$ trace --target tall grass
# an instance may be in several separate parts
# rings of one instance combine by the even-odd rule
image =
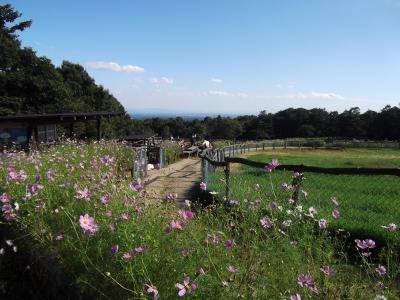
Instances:
[[[53,264],[67,273],[69,278],[80,288],[80,293],[92,294],[95,298],[128,299],[156,298],[175,299],[185,292],[184,297],[198,299],[288,299],[297,294],[306,299],[371,299],[378,295],[396,298],[400,296],[398,283],[399,267],[392,263],[391,249],[377,245],[370,257],[361,256],[354,242],[348,250],[339,236],[330,236],[329,231],[318,227],[318,219],[326,216],[313,217],[299,207],[294,208],[277,194],[266,194],[264,188],[274,181],[273,177],[258,186],[241,186],[250,192],[236,201],[224,200],[217,195],[213,204],[205,208],[192,204],[179,212],[173,203],[148,198],[140,182],[131,182],[122,170],[134,160],[130,149],[114,142],[87,145],[67,144],[53,148],[46,152],[29,156],[22,154],[11,154],[3,161],[0,176],[3,209],[6,202],[12,206],[12,217],[2,223],[3,233],[16,228],[20,235],[13,238],[11,242],[25,252],[45,251],[53,260]],[[4,243],[3,248],[8,259],[13,259],[13,248]],[[80,221],[86,215],[93,218],[86,230]],[[379,264],[386,268],[386,274],[382,275],[375,271]],[[24,241],[28,241],[29,249],[23,249]],[[327,266],[334,269],[333,275]],[[396,230],[392,235],[399,237]],[[27,186],[35,183],[41,186]]]

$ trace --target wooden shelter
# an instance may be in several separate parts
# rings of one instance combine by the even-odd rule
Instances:
[[[160,144],[161,142],[161,138],[154,134],[131,134],[122,139],[128,142],[133,146],[138,147],[147,147],[156,146]]]
[[[102,118],[109,118],[123,115],[123,113],[113,112],[83,112],[79,113],[65,113],[43,114],[20,115],[6,116],[0,116],[0,147],[13,144],[21,148],[28,149],[31,142],[52,144],[56,139],[56,124],[68,124],[69,126],[70,135],[73,136],[74,132],[74,123],[79,122],[85,122],[93,120],[97,120],[97,139],[101,139],[101,122]]]

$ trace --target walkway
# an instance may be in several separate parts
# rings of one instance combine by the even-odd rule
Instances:
[[[183,206],[185,200],[194,200],[193,198],[198,186],[201,181],[201,161],[197,158],[187,158],[189,159],[184,159],[159,170],[153,170],[149,172],[149,176],[144,179],[145,189],[150,195],[154,195],[156,197],[162,197],[169,192],[178,194],[176,201],[178,206]]]

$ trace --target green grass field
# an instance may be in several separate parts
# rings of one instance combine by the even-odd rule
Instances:
[[[365,238],[372,237],[382,242],[398,238],[381,226],[391,223],[398,223],[400,216],[400,178],[393,176],[364,176],[342,175],[327,175],[312,173],[306,173],[302,189],[309,194],[306,198],[302,193],[300,205],[306,210],[312,206],[318,211],[316,218],[322,218],[327,219],[333,229],[344,229],[350,232],[355,236]],[[302,164],[311,166],[330,167],[400,167],[400,150],[384,149],[375,150],[367,149],[349,149],[345,150],[282,150],[266,151],[260,154],[248,154],[248,159],[267,163],[273,159],[278,159],[280,164]],[[235,169],[231,177],[231,198],[252,200],[256,183],[261,186],[262,194],[273,198],[272,187],[277,199],[290,199],[293,191],[281,189],[281,184],[285,182],[289,184],[292,182],[292,172],[284,171],[274,171],[270,176],[264,171],[244,166]],[[222,180],[216,180],[209,187],[223,194],[225,188]],[[333,208],[340,212],[340,218],[334,219],[332,215]],[[331,197],[336,197],[340,204],[337,208],[331,201]],[[223,177],[222,173],[216,173],[216,177]]]

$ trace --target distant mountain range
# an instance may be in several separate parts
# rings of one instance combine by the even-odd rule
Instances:
[[[215,117],[219,115],[226,117],[235,117],[241,114],[236,113],[211,113],[201,112],[203,113],[197,112],[178,112],[158,110],[152,111],[128,111],[128,113],[132,118],[141,120],[155,118],[165,119],[172,118],[180,117],[185,120],[203,119],[208,116],[209,117]]]

